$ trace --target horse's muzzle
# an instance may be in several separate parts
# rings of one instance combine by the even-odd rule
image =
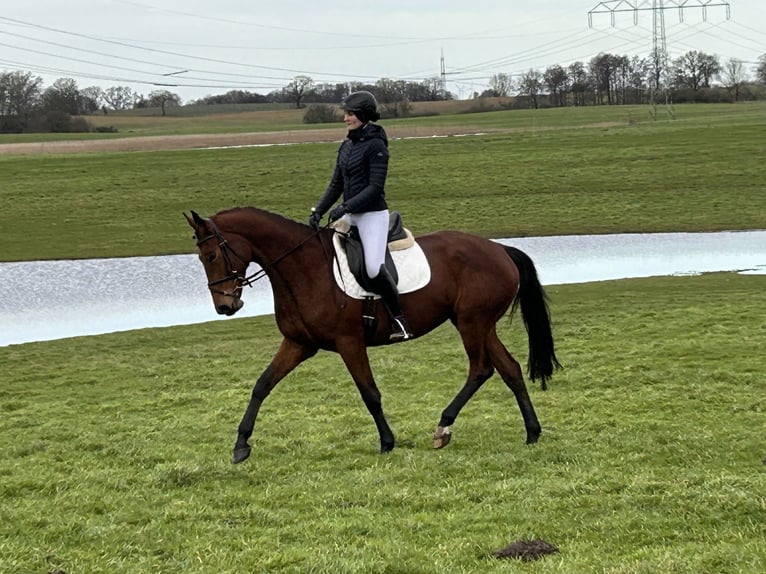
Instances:
[[[231,298],[231,304],[226,304],[222,303],[216,305],[216,310],[218,314],[229,316],[233,315],[243,307],[244,303],[241,299],[237,298]]]

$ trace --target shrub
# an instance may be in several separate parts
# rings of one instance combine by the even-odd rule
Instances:
[[[334,123],[339,121],[343,118],[339,113],[337,107],[335,106],[324,104],[316,104],[308,107],[302,118],[303,123],[307,124]]]
[[[381,117],[386,118],[390,118],[407,117],[411,115],[412,109],[411,103],[407,99],[398,101],[382,103],[379,107],[379,112],[381,113]]]
[[[28,123],[26,131],[43,133],[46,132],[60,133],[83,132],[91,132],[91,126],[85,118],[78,116],[74,117],[64,111],[56,110],[52,110],[41,114],[33,116]]]
[[[25,123],[20,117],[16,116],[0,116],[0,133],[21,133],[24,131]]]

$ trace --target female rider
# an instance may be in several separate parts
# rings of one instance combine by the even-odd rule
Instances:
[[[384,265],[389,223],[389,212],[385,197],[385,188],[389,156],[387,135],[382,127],[374,123],[380,118],[375,97],[369,91],[358,91],[350,94],[343,100],[344,121],[349,131],[338,151],[336,164],[331,181],[310,216],[309,223],[316,230],[324,213],[342,196],[343,202],[331,210],[329,216],[330,223],[343,218],[358,229],[364,253],[366,270],[374,289],[381,297],[393,320],[391,340],[396,341],[405,340],[412,337],[401,308],[397,286]]]

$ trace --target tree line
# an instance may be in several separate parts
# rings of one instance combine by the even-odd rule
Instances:
[[[531,69],[516,78],[501,72],[490,77],[486,91],[473,93],[472,98],[513,97],[515,101],[508,107],[525,106],[535,107],[640,104],[650,103],[660,90],[667,92],[674,102],[699,101],[735,101],[766,98],[766,54],[761,56],[751,75],[743,62],[733,59],[724,63],[716,56],[697,51],[690,51],[668,63],[654,56],[644,57],[600,53],[588,62],[577,61],[566,66],[552,65],[543,70]],[[79,88],[74,78],[59,78],[46,88],[41,79],[25,71],[0,72],[0,133],[90,131],[85,115],[140,108],[158,108],[164,116],[171,107],[183,105],[180,96],[167,90],[156,90],[143,95],[125,86]],[[337,103],[350,91],[364,89],[374,92],[385,117],[407,116],[411,110],[410,103],[454,99],[437,76],[416,82],[383,78],[372,84],[358,82],[338,83],[316,83],[310,76],[297,76],[285,86],[264,95],[244,90],[235,90],[190,101],[186,105],[209,105],[263,103],[282,103],[301,108],[311,104],[327,104],[327,106],[310,106],[303,121],[315,123],[335,120]]]
[[[761,56],[752,76],[748,73],[743,62],[733,59],[724,63],[716,56],[697,51],[690,51],[670,62],[664,63],[654,55],[644,58],[602,53],[587,62],[577,61],[567,66],[553,65],[542,71],[531,68],[516,80],[500,73],[490,79],[490,88],[483,95],[505,96],[514,93],[525,98],[533,106],[569,106],[637,104],[650,103],[659,92],[667,93],[673,102],[734,102],[746,99],[761,99],[766,96],[762,87],[766,84],[766,54]]]
[[[0,72],[0,133],[41,132],[63,132],[90,131],[90,126],[83,116],[117,110],[156,107],[161,108],[164,116],[166,106],[181,104],[179,95],[166,91],[154,91],[145,96],[125,86],[116,86],[105,89],[96,86],[80,88],[73,78],[60,78],[44,89],[42,79],[24,71]]]

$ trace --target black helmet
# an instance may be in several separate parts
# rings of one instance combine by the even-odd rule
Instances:
[[[373,94],[367,91],[356,91],[345,97],[341,106],[344,111],[353,112],[358,119],[364,123],[371,121],[376,121],[381,117],[377,110],[377,103]]]

